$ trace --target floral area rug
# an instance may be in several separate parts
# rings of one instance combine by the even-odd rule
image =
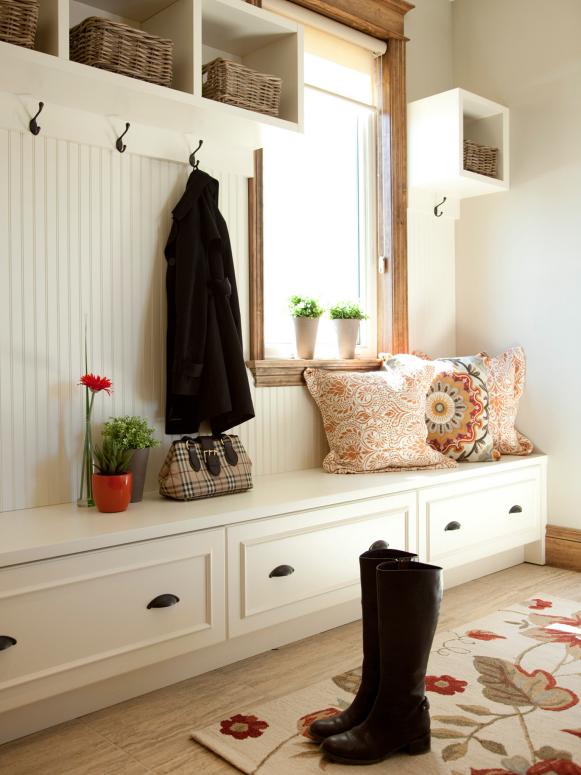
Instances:
[[[487,617],[452,631],[437,633],[430,659],[425,688],[431,705],[432,752],[414,757],[398,754],[380,764],[365,767],[365,775],[440,775],[581,775],[581,604],[540,593],[537,597],[510,606]],[[359,684],[360,670],[354,670],[255,708],[245,708],[193,734],[194,739],[248,775],[314,775],[324,770],[329,775],[353,775],[355,767],[326,762],[315,743],[309,739],[307,728],[314,719],[333,715],[350,704]]]

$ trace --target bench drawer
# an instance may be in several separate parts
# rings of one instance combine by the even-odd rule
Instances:
[[[103,667],[106,662],[117,660],[118,670],[112,668],[112,675],[223,640],[225,635],[225,538],[223,529],[219,529],[102,550],[0,570],[0,634],[14,639],[17,643],[0,652],[0,696],[4,701],[10,692],[14,703],[17,688],[61,675],[62,687],[69,688],[66,676],[83,666],[87,683],[87,666],[100,664],[99,678],[111,674]]]
[[[420,507],[426,515],[425,556],[429,562],[448,568],[463,564],[540,539],[540,483],[537,468],[519,470],[516,474],[494,476],[461,484],[430,488],[420,493]]]
[[[235,636],[275,624],[360,597],[358,556],[377,540],[384,540],[393,548],[415,548],[416,498],[414,492],[343,504],[339,506],[229,527],[227,531],[230,575],[229,580],[229,635]]]

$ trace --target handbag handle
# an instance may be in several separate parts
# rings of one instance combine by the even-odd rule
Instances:
[[[227,435],[223,434],[220,437],[220,443],[222,444],[226,461],[228,462],[230,466],[235,467],[238,463],[238,455],[233,445],[231,437]]]

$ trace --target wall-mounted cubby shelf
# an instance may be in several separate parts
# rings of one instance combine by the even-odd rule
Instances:
[[[408,107],[408,172],[410,188],[442,193],[450,197],[465,198],[508,190],[510,162],[509,147],[509,111],[507,107],[462,89],[458,88],[410,103]],[[464,169],[463,150],[465,138],[480,144],[498,148],[497,177],[490,177]]]
[[[33,96],[44,101],[91,112],[188,133],[235,137],[236,144],[257,147],[260,143],[260,127],[274,127],[301,132],[303,121],[303,45],[302,28],[293,22],[238,0],[57,0],[43,0],[35,51],[0,42],[0,91]],[[69,29],[89,16],[101,16],[126,23],[148,32],[172,39],[174,43],[174,77],[172,89],[81,64],[69,60]],[[218,55],[246,64],[256,70],[281,77],[283,82],[279,117],[273,117],[206,99],[202,95],[202,65]]]

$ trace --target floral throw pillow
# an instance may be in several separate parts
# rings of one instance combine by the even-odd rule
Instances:
[[[494,441],[495,448],[499,453],[509,455],[527,455],[532,453],[534,446],[531,441],[518,431],[515,426],[519,402],[524,390],[526,368],[524,351],[522,347],[514,347],[493,358],[489,357],[486,353],[480,353],[488,370],[487,384],[490,396],[490,426]]]
[[[488,371],[482,357],[478,356],[459,357],[429,361],[434,367],[434,376],[428,388],[425,407],[426,422],[428,431],[428,443],[439,452],[460,462],[484,462],[498,459],[499,455],[494,450],[493,437],[489,427],[489,395],[487,387]],[[399,355],[386,361],[386,368],[397,368],[399,364],[413,361],[427,362],[412,355]]]
[[[330,449],[323,463],[323,469],[331,474],[382,472],[404,469],[451,468],[456,464],[426,443],[427,431],[425,421],[425,397],[435,372],[432,364],[419,361],[395,370],[364,373],[352,372],[336,372],[310,368],[305,370],[306,383],[320,410]]]

